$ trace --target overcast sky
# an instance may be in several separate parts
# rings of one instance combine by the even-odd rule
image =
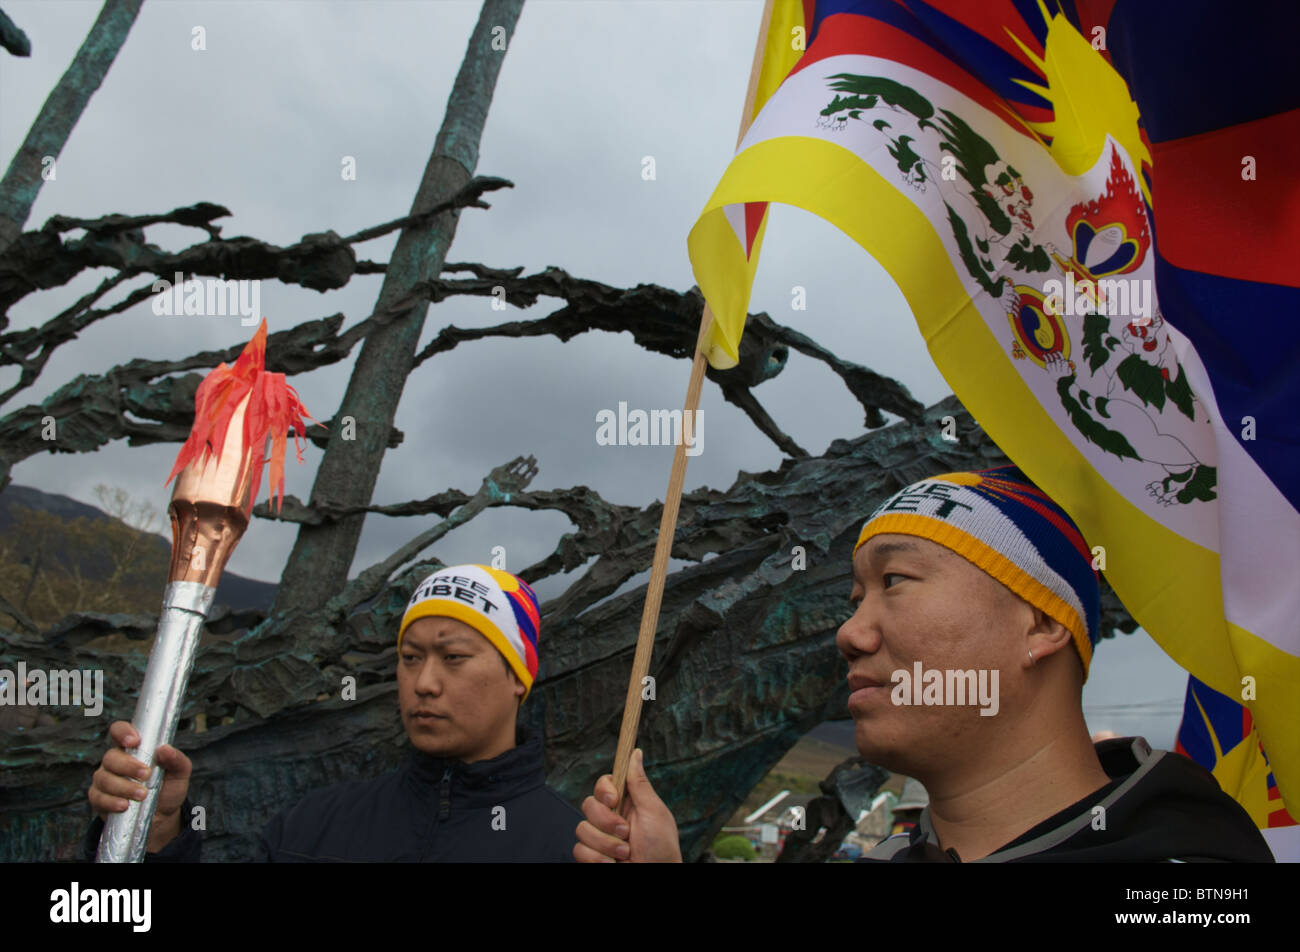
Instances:
[[[58,160],[56,180],[44,184],[26,227],[37,228],[53,215],[146,214],[207,200],[230,208],[223,236],[247,235],[283,245],[328,228],[343,235],[408,213],[480,4],[458,0],[146,2],[129,37]],[[651,282],[682,291],[694,284],[685,239],[733,151],[762,7],[761,0],[527,0],[500,74],[475,173],[509,178],[516,188],[488,194],[492,210],[464,210],[448,259],[538,271],[549,265],[618,287]],[[551,338],[476,341],[425,363],[410,377],[395,421],[407,439],[386,457],[373,500],[398,503],[450,488],[473,492],[491,467],[531,452],[540,464],[533,490],[589,485],[614,503],[642,505],[664,496],[671,448],[596,446],[596,413],[603,408],[680,408],[690,365],[644,352],[625,334],[593,333],[563,344]],[[828,224],[795,208],[773,206],[752,303],[848,359],[896,377],[927,405],[949,393],[894,282],[859,247]],[[56,353],[38,382],[0,412],[38,401],[79,373],[96,373],[133,358],[173,359],[248,339],[238,317],[158,317],[147,302],[96,325]],[[1156,746],[1172,747],[1186,677],[1144,633],[1103,644],[1084,695],[1090,728],[1145,734]],[[99,2],[2,2],[2,7],[32,40],[30,59],[0,53],[0,156],[7,163],[99,12]],[[165,510],[176,444],[131,448],[118,441],[92,456],[42,455],[16,465],[13,481],[94,504],[95,484],[117,485]],[[862,431],[862,409],[825,366],[793,353],[786,371],[754,391],[780,426],[813,454]],[[707,382],[703,395],[704,453],[691,459],[685,486],[726,489],[738,473],[778,467],[783,455]],[[505,545],[509,568],[521,568],[550,553],[570,524],[563,515],[498,508],[483,514],[430,550],[444,562],[489,561],[493,545]],[[263,281],[260,306],[273,332],[341,311],[348,326],[371,313],[383,276],[363,276],[328,294]],[[275,582],[294,541],[294,527],[256,519],[230,562],[230,571]],[[436,519],[369,517],[352,572],[373,564]],[[10,310],[11,329],[37,325],[73,302],[110,272],[85,272],[67,287],[29,296]],[[352,360],[290,380],[315,418],[335,415]],[[421,344],[447,325],[487,326],[507,318],[482,298],[457,298],[431,307]],[[306,500],[322,451],[309,444],[303,465],[289,464],[286,491]],[[148,230],[148,240],[173,251],[205,239],[202,231],[162,225]],[[386,261],[397,237],[355,246],[359,257]],[[542,317],[563,303],[547,299],[510,317]],[[807,310],[791,310],[794,286],[806,288]],[[356,157],[356,180],[340,175],[344,156]],[[643,157],[654,156],[656,179],[642,179]],[[191,48],[197,26],[203,27],[206,50]],[[543,598],[558,593],[564,582],[539,585]],[[5,367],[0,389],[17,377]]]

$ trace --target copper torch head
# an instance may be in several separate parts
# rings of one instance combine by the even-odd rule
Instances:
[[[172,557],[168,577],[168,582],[197,582],[214,588],[230,556],[247,527],[251,512],[254,454],[244,435],[244,421],[250,398],[246,396],[233,413],[221,452],[190,463],[177,476],[169,511],[173,534]]]

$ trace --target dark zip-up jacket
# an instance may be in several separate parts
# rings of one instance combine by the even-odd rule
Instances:
[[[376,780],[343,782],[311,793],[270,821],[260,839],[256,860],[263,862],[574,862],[572,851],[581,814],[545,784],[542,748],[536,735],[520,734],[518,746],[497,757],[469,764],[430,756],[415,750],[400,768]],[[182,833],[158,853],[146,856],[149,862],[199,862],[200,835],[182,824]],[[92,860],[103,822],[97,819],[87,836],[82,858]],[[180,815],[190,816],[188,801]]]
[[[1095,745],[1098,757],[1111,783],[1039,824],[978,862],[1274,862],[1270,848],[1244,809],[1221,789],[1213,775],[1190,759],[1168,751],[1152,750],[1143,737],[1104,740]],[[887,838],[858,862],[961,862],[954,850],[942,851],[926,808],[912,831]]]

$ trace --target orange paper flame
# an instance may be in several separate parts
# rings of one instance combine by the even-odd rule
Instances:
[[[287,445],[287,431],[293,427],[296,453],[299,463],[303,462],[302,443],[306,425],[303,418],[314,421],[282,373],[266,372],[265,367],[267,324],[264,318],[256,333],[232,366],[222,363],[208,374],[198,387],[195,400],[195,421],[188,439],[179,451],[174,467],[165,484],[169,482],[191,464],[203,465],[211,455],[220,458],[226,448],[226,440],[232,417],[242,401],[248,396],[248,407],[243,420],[243,446],[250,458],[251,486],[247,504],[249,511],[258,494],[266,450],[266,436],[271,435],[270,474],[270,491],[279,512],[284,496],[284,462]]]

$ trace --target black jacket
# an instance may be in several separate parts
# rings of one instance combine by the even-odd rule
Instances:
[[[1112,782],[1041,823],[978,862],[1274,862],[1269,846],[1244,809],[1220,789],[1213,775],[1187,757],[1166,751],[1153,751],[1142,737],[1105,740],[1095,745],[1101,765]],[[885,839],[860,862],[960,862],[960,857],[942,851],[931,826],[928,807],[912,831]]]
[[[433,757],[414,750],[401,768],[375,780],[343,782],[311,793],[270,821],[261,837],[255,860],[263,862],[571,862],[580,813],[546,785],[540,740],[534,735],[520,734],[518,746],[492,759],[470,764]],[[148,862],[199,862],[201,835],[182,823],[182,833],[158,853],[146,856]],[[83,846],[83,858],[92,861],[103,823],[96,819]],[[190,816],[188,801],[180,815]]]

